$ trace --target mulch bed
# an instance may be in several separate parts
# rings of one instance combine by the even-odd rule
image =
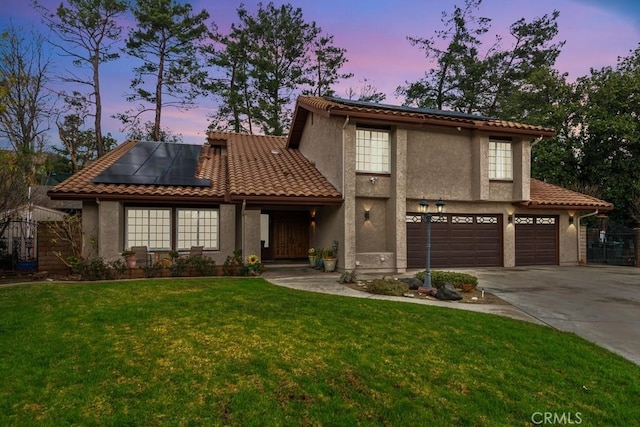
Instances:
[[[458,289],[457,292],[462,296],[462,300],[456,301],[449,301],[456,303],[481,304],[508,305],[508,303],[493,294],[485,291],[483,295],[482,289],[477,289],[467,292]],[[420,294],[417,290],[410,290],[404,295],[413,295],[406,298],[424,299],[431,300],[438,300],[437,298]],[[366,287],[366,282],[360,282],[344,284],[352,289],[364,292],[367,292]]]

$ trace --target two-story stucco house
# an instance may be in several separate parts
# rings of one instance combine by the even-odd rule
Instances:
[[[579,217],[613,209],[612,204],[530,178],[530,148],[553,134],[551,129],[466,114],[357,102],[333,98],[299,97],[288,137],[280,137],[212,132],[203,146],[129,141],[50,191],[51,198],[83,200],[83,232],[87,244],[97,241],[96,254],[108,258],[116,257],[125,247],[142,246],[157,254],[171,250],[188,251],[191,246],[204,246],[204,253],[220,263],[237,248],[246,255],[259,253],[264,261],[306,258],[308,247],[331,247],[335,240],[338,244],[338,269],[397,273],[424,267],[426,235],[418,205],[424,197],[433,205],[440,199],[446,204],[442,215],[432,215],[432,267],[512,266],[541,264],[570,265],[582,261]]]

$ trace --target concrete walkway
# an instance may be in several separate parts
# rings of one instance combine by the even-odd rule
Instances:
[[[543,324],[539,320],[514,306],[509,304],[475,304],[456,301],[446,301],[377,295],[372,294],[362,291],[355,290],[343,284],[337,283],[341,273],[325,273],[306,266],[279,266],[270,268],[263,274],[263,278],[276,285],[306,291],[352,297],[413,303],[472,311],[505,316],[534,323]],[[357,280],[369,280],[382,277],[380,275],[360,275]],[[413,273],[401,275],[393,275],[393,277],[413,277]]]

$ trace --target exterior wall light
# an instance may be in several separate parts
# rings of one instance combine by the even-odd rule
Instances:
[[[574,215],[570,215],[569,218],[569,224],[572,225],[574,224]]]
[[[508,222],[509,224],[513,224],[513,214],[509,214],[508,217]]]
[[[365,209],[364,212],[364,217],[365,221],[369,221],[370,219],[370,211],[369,209]]]

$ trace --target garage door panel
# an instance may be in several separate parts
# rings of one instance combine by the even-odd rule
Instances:
[[[558,236],[558,221],[557,216],[545,215],[518,215],[515,219],[516,266],[537,265],[558,265],[559,261]]]
[[[502,234],[501,215],[457,215],[445,215],[437,222],[431,223],[431,266],[435,268],[456,267],[491,266],[502,266]],[[424,223],[407,222],[407,260],[408,268],[424,268],[426,261],[426,232]]]

